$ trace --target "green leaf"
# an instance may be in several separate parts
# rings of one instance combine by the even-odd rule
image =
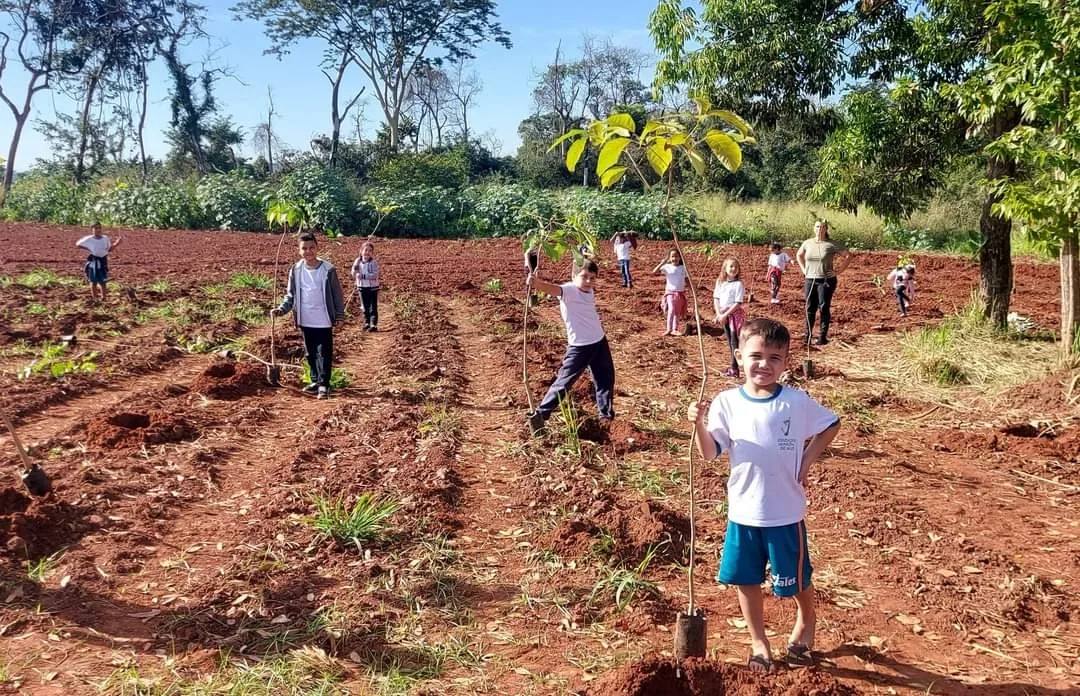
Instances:
[[[632,116],[626,113],[616,113],[609,116],[606,120],[609,127],[626,129],[631,135],[636,131],[636,125]]]
[[[628,138],[616,138],[610,140],[604,145],[599,154],[596,169],[597,174],[601,175],[616,164],[630,141]]]
[[[752,127],[742,118],[733,112],[725,110],[709,110],[706,115],[713,117],[720,118],[738,130],[744,136],[752,132]]]
[[[582,129],[578,128],[576,129],[572,129],[568,131],[554,140],[548,150],[549,152],[554,149],[560,144],[566,140],[583,136],[586,132]]]
[[[606,128],[604,122],[600,121],[595,121],[588,126],[588,138],[594,145],[598,146],[605,140]]]
[[[736,142],[728,135],[718,130],[710,130],[705,137],[705,141],[713,153],[725,168],[732,172],[737,171],[741,165],[742,159],[741,150]]]
[[[627,170],[627,166],[613,166],[604,171],[600,176],[601,185],[603,189],[609,188],[623,178]]]
[[[646,155],[650,165],[657,174],[662,176],[666,173],[672,162],[673,158],[673,154],[671,150],[667,148],[667,142],[666,138],[657,138],[646,150]]]
[[[698,112],[701,116],[707,114],[711,109],[711,101],[706,97],[700,96],[696,96],[692,98],[692,100],[698,108]]]
[[[575,171],[577,165],[585,149],[587,142],[587,138],[578,138],[570,147],[567,152],[566,159],[566,167],[571,172]]]
[[[697,150],[690,147],[688,147],[684,150],[689,161],[698,175],[703,177],[706,173],[707,165],[705,159]]]

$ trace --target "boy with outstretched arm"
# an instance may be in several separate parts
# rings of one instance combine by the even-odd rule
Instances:
[[[302,390],[308,393],[317,393],[318,398],[323,399],[329,395],[333,352],[333,326],[345,319],[343,293],[336,270],[329,261],[318,258],[316,237],[312,234],[306,233],[299,236],[299,247],[300,259],[290,271],[286,294],[280,305],[270,311],[272,315],[279,316],[293,310],[296,324],[304,336],[306,355],[312,381]]]
[[[572,281],[558,285],[541,280],[530,273],[525,284],[529,290],[538,290],[559,299],[561,315],[567,331],[567,350],[556,378],[537,408],[528,418],[531,433],[536,437],[543,429],[547,418],[559,407],[559,403],[584,371],[589,369],[594,383],[597,408],[601,419],[614,419],[613,398],[615,373],[610,349],[596,309],[594,285],[598,271],[598,265],[592,259],[586,259],[575,265]]]
[[[790,334],[781,323],[768,319],[754,319],[743,324],[736,356],[746,376],[743,386],[721,392],[710,402],[690,404],[687,417],[695,425],[697,446],[704,460],[714,460],[722,453],[729,454],[728,523],[717,581],[736,587],[740,607],[753,641],[747,667],[755,671],[769,672],[773,667],[773,657],[765,632],[762,592],[766,563],[771,567],[774,596],[795,598],[797,617],[788,642],[785,660],[794,667],[812,664],[816,618],[805,524],[807,475],[810,467],[822,454],[838,432],[840,419],[801,390],[785,387],[777,383],[787,364]]]

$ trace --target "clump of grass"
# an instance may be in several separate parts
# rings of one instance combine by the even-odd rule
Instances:
[[[418,424],[418,432],[421,437],[422,447],[431,445],[436,442],[443,442],[452,443],[458,441],[462,430],[462,423],[459,415],[444,405],[428,405],[425,409],[425,418]]]
[[[650,546],[641,561],[633,568],[607,566],[602,569],[601,575],[589,596],[588,603],[592,606],[596,600],[603,598],[611,599],[620,612],[630,605],[636,595],[655,595],[659,593],[658,586],[645,578],[645,574],[657,551],[657,547]]]
[[[67,276],[62,276],[53,271],[46,269],[35,269],[24,274],[15,279],[15,283],[24,287],[37,289],[63,285],[70,285],[77,284],[81,281],[75,278]]]
[[[351,381],[351,378],[348,372],[342,368],[331,367],[330,387],[334,390],[339,390],[348,387]],[[306,385],[313,382],[310,367],[305,359],[300,377],[301,384]]]
[[[366,493],[359,496],[351,506],[347,504],[343,495],[332,499],[319,496],[314,497],[315,514],[308,519],[308,523],[318,532],[343,544],[354,544],[358,546],[362,542],[375,540],[381,538],[387,528],[387,520],[401,507],[397,501],[378,497],[372,493]]]
[[[43,304],[39,303],[30,303],[26,308],[26,312],[31,315],[40,315],[48,313],[49,311],[48,307]]]
[[[491,278],[483,286],[484,291],[490,294],[499,294],[503,289],[503,284],[500,278]]]
[[[63,554],[63,551],[58,551],[50,555],[36,559],[27,559],[26,565],[27,569],[27,576],[31,581],[39,583],[43,582],[55,569],[59,561]]]
[[[235,289],[268,290],[272,288],[272,279],[268,276],[261,274],[246,272],[240,272],[231,276],[228,281],[228,285]]]
[[[18,371],[17,376],[22,381],[36,375],[46,375],[55,379],[59,379],[69,374],[88,373],[96,370],[98,353],[94,352],[69,358],[65,356],[67,349],[63,344],[45,343],[40,347],[38,356],[27,365]]]
[[[419,310],[419,304],[415,297],[407,293],[401,293],[394,296],[390,302],[395,314],[402,322],[406,322],[415,316]]]
[[[898,367],[902,381],[922,382],[944,387],[962,385],[1001,388],[1026,381],[1048,365],[1054,350],[1053,343],[1026,338],[1013,332],[998,330],[984,317],[982,307],[976,298],[966,307],[936,326],[922,328],[901,338],[901,360]],[[1041,352],[1047,353],[1048,361],[1042,365],[1038,357]]]
[[[559,413],[562,426],[559,434],[561,439],[557,449],[562,453],[580,457],[582,453],[582,448],[580,434],[580,421],[571,396],[568,394],[559,401]]]
[[[877,416],[873,409],[862,399],[853,394],[846,392],[836,392],[828,397],[827,401],[832,410],[844,416],[845,423],[854,424],[855,431],[866,436],[877,432],[878,428]]]
[[[166,293],[170,291],[172,287],[171,283],[167,280],[163,279],[158,279],[147,285],[147,291],[158,293]]]

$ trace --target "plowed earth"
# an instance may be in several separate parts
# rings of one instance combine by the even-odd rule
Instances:
[[[0,345],[0,387],[31,455],[53,477],[54,495],[34,500],[19,486],[11,438],[0,437],[0,467],[12,473],[0,489],[0,691],[40,694],[187,693],[201,680],[209,693],[224,693],[244,665],[255,674],[287,663],[292,686],[259,693],[746,694],[1066,694],[1080,682],[1080,441],[1072,375],[1049,372],[994,400],[959,390],[951,408],[942,408],[882,376],[849,377],[866,356],[895,353],[901,331],[934,323],[968,303],[978,269],[966,259],[918,255],[919,287],[910,317],[903,319],[872,279],[887,274],[895,254],[858,254],[834,301],[834,344],[815,354],[821,378],[799,384],[827,403],[845,394],[876,427],[846,427],[811,476],[808,524],[819,604],[818,668],[755,676],[744,668],[749,642],[733,590],[712,582],[724,533],[725,463],[709,463],[698,471],[696,598],[708,617],[710,658],[678,667],[669,659],[675,615],[687,605],[686,404],[697,389],[695,338],[661,338],[660,280],[644,272],[668,246],[646,241],[636,253],[634,290],[619,288],[614,262],[604,248],[598,302],[617,365],[616,419],[609,427],[595,422],[588,378],[574,387],[582,427],[571,439],[555,417],[544,440],[529,441],[523,419],[521,258],[516,241],[393,240],[375,244],[385,274],[379,333],[361,332],[356,301],[335,336],[335,360],[350,384],[322,402],[297,390],[302,347],[290,320],[277,327],[276,355],[286,366],[283,389],[269,388],[262,364],[222,359],[205,348],[230,343],[269,358],[271,291],[229,285],[238,271],[273,276],[276,236],[227,233],[128,231],[112,262],[114,297],[95,307],[79,283],[78,229],[0,224]],[[372,541],[333,541],[314,530],[315,496],[349,503],[366,492],[398,503],[386,533]],[[538,399],[557,368],[565,345],[556,306],[547,300],[529,315],[528,389]],[[764,248],[729,247],[755,275],[750,314],[779,317],[797,333],[802,321],[798,271],[786,276],[780,306],[765,301]],[[1020,263],[1013,305],[1042,328],[1056,326],[1057,268]],[[65,333],[79,336],[64,355],[93,359],[92,373],[17,379],[14,374]],[[782,652],[794,607],[767,593],[766,614],[774,650]],[[322,240],[321,253],[346,270],[361,241]],[[713,375],[727,364],[727,347],[711,326],[705,344]],[[29,288],[19,280],[39,268],[76,280]],[[719,264],[690,256],[705,299]],[[541,269],[550,280],[566,277],[561,267]]]

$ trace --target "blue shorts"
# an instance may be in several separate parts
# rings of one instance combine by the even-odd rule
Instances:
[[[795,595],[811,586],[812,569],[809,558],[805,522],[801,521],[790,525],[775,527],[751,527],[728,521],[726,535],[717,580],[722,583],[732,585],[761,585],[764,581],[767,562],[771,570],[774,595],[788,597]]]

